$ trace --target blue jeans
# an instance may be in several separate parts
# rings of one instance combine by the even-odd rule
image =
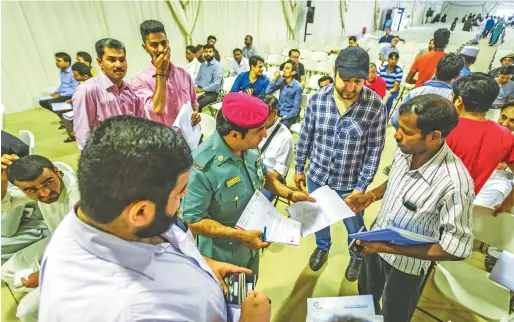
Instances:
[[[364,228],[363,212],[359,212],[356,216],[344,219],[343,221],[346,227],[348,234],[357,233],[363,226]],[[331,246],[331,239],[330,226],[315,233],[316,237],[316,244],[321,250],[328,251]],[[313,192],[321,186],[318,185],[308,178],[307,179],[307,184],[309,193]],[[337,194],[343,196],[345,196],[352,192],[336,190]],[[348,246],[353,239],[348,237]],[[353,257],[351,253],[349,254]]]
[[[392,108],[393,102],[398,96],[399,94],[399,90],[394,93],[390,94],[390,95],[386,103],[387,117],[389,117],[390,112]]]
[[[265,189],[264,190],[263,188],[262,193],[270,202],[274,200],[276,196],[270,191]]]

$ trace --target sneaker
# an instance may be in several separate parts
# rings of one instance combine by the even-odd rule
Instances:
[[[309,263],[310,268],[314,271],[317,271],[323,267],[328,258],[328,255],[329,251],[324,251],[317,247],[312,254],[310,258]]]
[[[348,266],[346,270],[345,275],[346,279],[350,282],[354,282],[358,279],[360,270],[361,263],[361,259],[353,258],[351,258]]]

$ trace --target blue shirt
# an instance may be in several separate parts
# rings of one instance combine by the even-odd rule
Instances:
[[[73,94],[75,90],[80,84],[78,81],[73,78],[73,74],[70,66],[66,71],[60,70],[60,84],[58,88],[57,88],[55,92],[59,94],[61,96],[67,96],[71,97]]]
[[[380,38],[379,43],[385,43],[383,42],[391,43],[393,38],[393,35],[385,36],[385,35]]]
[[[391,120],[391,124],[396,128],[400,127],[399,126],[398,121],[399,116],[399,112],[401,105],[406,103],[412,99],[417,96],[429,94],[435,94],[446,98],[451,100],[452,96],[452,86],[449,84],[441,81],[435,80],[431,80],[424,82],[423,86],[413,89],[401,103],[399,107],[395,109],[394,113]]]
[[[464,66],[461,70],[460,73],[460,77],[464,77],[465,76],[471,74],[471,71],[469,67],[468,66]]]
[[[394,47],[394,49],[390,44],[385,46],[380,50],[379,55],[380,55],[386,60],[388,59],[389,55],[391,52],[395,52],[399,53],[399,51],[398,47]]]
[[[379,76],[385,80],[386,84],[386,88],[387,90],[391,90],[394,86],[395,82],[397,82],[401,83],[403,76],[403,70],[397,64],[395,67],[393,71],[389,74],[387,72],[388,64],[387,64],[379,68]]]
[[[219,93],[221,89],[221,86],[223,78],[223,69],[214,58],[209,62],[204,62],[200,67],[197,77],[195,81],[195,86],[202,88],[206,92],[214,92]]]
[[[169,228],[162,236],[165,241],[156,245],[140,242],[127,241],[97,229],[80,221],[73,210],[64,219],[58,227],[45,251],[40,274],[40,287],[41,297],[39,309],[39,322],[77,321],[85,322],[146,321],[226,321],[227,317],[225,298],[216,277],[196,247],[193,236],[184,223],[180,221]]]
[[[500,86],[500,90],[496,100],[494,101],[493,105],[496,105],[505,104],[513,100],[514,100],[514,83],[513,81],[509,81],[505,84]]]
[[[281,77],[276,81],[270,82],[265,94],[271,94],[278,90],[280,90],[279,102],[278,106],[279,112],[279,116],[285,119],[295,118],[299,113],[302,95],[303,88],[300,82],[293,78],[289,84],[285,83],[285,77]]]
[[[263,75],[259,76],[255,82],[253,83],[250,82],[249,73],[251,72],[244,72],[239,74],[236,79],[230,91],[233,92],[246,92],[248,89],[253,88],[253,96],[259,96],[265,93],[269,83],[269,81],[267,77]]]
[[[242,54],[245,58],[249,59],[254,56],[259,54],[258,53],[256,47],[252,45],[249,49],[247,46],[245,46],[242,49]]]
[[[334,83],[317,90],[311,97],[307,106],[304,119],[300,130],[295,163],[295,173],[303,174],[307,158],[309,158],[307,176],[315,183],[320,186],[327,185],[334,190],[349,191],[355,189],[364,192],[373,179],[378,167],[385,140],[386,118],[386,108],[380,97],[369,88],[363,87],[358,99],[341,115],[337,108],[334,97]]]

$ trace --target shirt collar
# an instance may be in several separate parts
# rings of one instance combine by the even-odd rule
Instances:
[[[235,161],[242,161],[242,159],[236,155],[234,153],[216,130],[213,135],[213,150],[216,151],[217,157],[219,162],[221,163],[225,162],[229,158]]]
[[[429,184],[431,184],[437,170],[441,164],[442,161],[447,155],[451,151],[445,141],[442,146],[436,154],[424,164],[419,168],[415,170],[412,170],[412,172],[418,172],[425,181]],[[412,154],[405,154],[403,155],[406,160],[408,164],[409,168],[412,162]]]
[[[60,70],[61,75],[62,74],[65,74],[72,73],[72,71],[71,66],[67,69],[65,70],[67,71]]]
[[[212,62],[205,61],[204,64],[209,65],[215,65],[213,64],[218,63],[216,59],[214,58],[210,61]]]
[[[67,217],[70,222],[69,228],[71,229],[70,235],[80,247],[97,257],[104,260],[127,268],[140,273],[154,280],[156,273],[155,259],[154,254],[164,251],[161,245],[155,245],[139,242],[126,241],[115,236],[99,230],[83,222],[77,217],[76,210],[73,210]]]
[[[112,87],[116,87],[116,85],[102,72],[100,72],[98,76],[98,81],[99,81],[101,86],[105,89],[111,88]],[[126,83],[123,81],[122,80],[122,85],[120,91],[124,89],[126,87]]]
[[[452,88],[451,84],[448,84],[448,83],[436,80],[430,80],[423,83],[423,86],[428,86],[437,88],[441,88],[452,89]]]

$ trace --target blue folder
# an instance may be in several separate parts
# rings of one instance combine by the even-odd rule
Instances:
[[[399,245],[413,245],[432,244],[439,243],[439,240],[431,237],[415,233],[405,230],[394,227],[389,228],[376,230],[363,232],[360,233],[350,234],[349,237],[355,239],[365,241],[381,241]]]

